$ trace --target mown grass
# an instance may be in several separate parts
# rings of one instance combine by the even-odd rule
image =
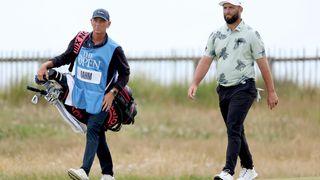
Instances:
[[[15,175],[15,177],[3,176],[2,177],[0,173],[0,179],[7,180],[22,180],[20,179],[27,180],[69,180],[70,178],[66,176],[62,175],[41,175],[37,174],[29,175]],[[180,178],[174,177],[151,177],[131,176],[119,176],[118,175],[117,180],[126,180],[130,179],[131,180],[207,180],[212,179],[209,177],[204,177],[188,176],[178,177]],[[98,177],[92,177],[89,179],[97,179],[97,180],[101,177],[96,176]]]
[[[121,177],[117,177],[117,180],[163,180],[210,180],[213,178],[211,177],[205,177],[193,176],[173,177],[149,177],[131,176],[119,176]],[[0,179],[11,180],[22,180],[20,179],[29,180],[68,180],[71,178],[61,175],[43,175],[36,174],[32,175],[16,175],[15,177],[3,176],[0,175]],[[319,180],[320,178],[320,177],[300,177],[298,178],[278,178],[264,179],[260,178],[258,179],[265,180]],[[91,177],[91,179],[99,179],[99,177]]]
[[[135,125],[126,126],[118,133],[107,132],[108,142],[113,156],[115,172],[117,179],[142,180],[151,180],[173,179],[186,180],[209,179],[223,167],[226,143],[226,131],[218,107],[218,100],[215,91],[215,83],[203,84],[199,87],[196,100],[192,101],[187,98],[187,85],[160,86],[159,84],[141,79],[134,79],[130,81],[138,107],[138,114]],[[42,100],[38,105],[32,105],[30,101],[33,94],[25,89],[26,83],[21,83],[9,90],[0,92],[0,104],[2,108],[0,112],[0,179],[68,179],[65,172],[68,168],[80,166],[84,147],[84,136],[75,133],[64,123],[56,110]],[[245,123],[249,143],[252,150],[256,168],[260,175],[260,179],[300,177],[319,177],[320,145],[319,129],[320,125],[320,89],[306,88],[301,88],[289,82],[280,82],[276,84],[280,101],[279,107],[271,111],[267,107],[265,93],[262,94],[263,100],[259,103],[254,103]],[[91,179],[99,179],[100,175],[97,159],[92,169]],[[259,81],[258,86],[263,88],[263,84]],[[308,179],[320,179],[318,178],[304,178]]]

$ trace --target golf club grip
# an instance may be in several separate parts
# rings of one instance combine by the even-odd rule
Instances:
[[[46,95],[48,93],[44,90],[42,90],[29,86],[27,86],[27,89],[31,91],[38,92],[42,95]]]

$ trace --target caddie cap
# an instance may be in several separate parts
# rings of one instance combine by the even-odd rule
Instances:
[[[241,0],[226,0],[222,1],[218,4],[222,6],[226,3],[229,3],[236,6],[241,6],[242,8],[242,4]]]
[[[93,13],[92,18],[94,18],[98,17],[103,19],[107,21],[108,20],[109,22],[109,14],[107,10],[100,8],[101,9],[96,9]]]

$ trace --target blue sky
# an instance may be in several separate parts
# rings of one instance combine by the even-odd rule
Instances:
[[[3,2],[0,9],[1,34],[0,51],[30,51],[59,53],[65,50],[70,40],[80,30],[91,31],[90,20],[93,10],[102,7],[109,11],[112,23],[108,32],[112,38],[118,42],[128,54],[163,52],[169,52],[173,49],[178,51],[193,50],[197,52],[202,51],[209,35],[213,30],[224,24],[222,12],[222,7],[218,5],[219,0],[111,0],[57,0],[53,1],[33,0],[11,0]],[[244,10],[242,16],[245,22],[260,32],[267,48],[270,52],[280,48],[289,52],[306,48],[307,54],[315,55],[316,48],[320,47],[320,25],[318,24],[320,0],[244,0]]]

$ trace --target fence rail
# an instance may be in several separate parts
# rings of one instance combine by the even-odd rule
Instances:
[[[180,83],[181,84],[190,83],[193,77],[193,73],[200,56],[143,56],[139,57],[127,57],[131,68],[131,78],[134,78],[138,76],[142,76],[158,82],[164,84]],[[273,72],[273,75],[276,81],[288,80],[298,84],[304,87],[311,86],[320,87],[320,59],[319,55],[314,57],[284,57],[286,58],[269,57],[270,66]],[[17,82],[26,76],[33,76],[36,72],[40,64],[50,58],[44,57],[0,57],[0,70],[2,75],[0,78],[0,90]],[[215,65],[212,65],[204,80],[204,83],[209,82],[215,79],[214,75]],[[65,72],[67,68],[62,67],[61,70]],[[258,70],[258,76],[260,75]]]

